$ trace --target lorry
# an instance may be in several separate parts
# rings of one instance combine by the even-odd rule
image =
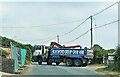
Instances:
[[[41,66],[42,62],[47,62],[47,65],[52,65],[52,63],[56,63],[56,65],[58,65],[62,62],[65,63],[66,66],[86,66],[88,63],[89,59],[87,53],[87,47],[86,47],[82,49],[83,48],[79,45],[71,46],[62,46],[59,44],[55,42],[51,42],[50,46],[48,47],[48,51],[40,51],[38,55],[36,55],[37,59],[37,61]],[[36,52],[35,50],[34,54]]]
[[[35,45],[34,48],[33,56],[32,57],[32,61],[34,62],[38,62],[38,58],[39,60],[38,56],[43,56],[44,54],[44,52],[45,54],[47,50],[48,52],[48,47],[44,45]]]

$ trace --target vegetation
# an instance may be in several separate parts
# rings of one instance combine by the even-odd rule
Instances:
[[[31,60],[32,62],[32,56],[33,48],[30,44],[26,44],[22,46],[24,47],[23,48],[27,50],[26,60],[30,62]]]
[[[120,72],[116,71],[108,70],[105,68],[98,68],[96,71],[99,73],[103,73],[110,76],[111,77],[120,77]]]
[[[105,70],[116,71],[120,71],[120,66],[119,68],[120,62],[120,46],[116,48],[115,56],[115,60],[113,64],[108,65],[107,69],[106,67]]]
[[[93,63],[97,63],[101,64],[103,61],[103,56],[107,56],[108,53],[113,53],[115,50],[114,49],[106,50],[102,48],[102,47],[97,44],[95,44],[93,48],[94,48],[94,56],[95,54],[93,61]]]
[[[5,51],[1,49],[0,50],[0,56],[3,56],[1,57],[5,58],[10,54]]]
[[[22,48],[27,50],[27,61],[31,61],[33,49],[33,46],[29,44],[26,44],[26,45],[18,42],[14,40],[4,37],[0,36],[0,41],[1,39],[0,44],[1,46],[6,48],[10,48],[11,47],[10,42],[12,42],[12,43],[15,47]]]
[[[97,72],[101,73],[105,73],[105,74],[110,76],[111,77],[120,77],[120,66],[119,68],[120,64],[120,46],[118,46],[115,51],[115,59],[113,64],[109,64],[108,67],[104,68],[100,68],[96,70]]]

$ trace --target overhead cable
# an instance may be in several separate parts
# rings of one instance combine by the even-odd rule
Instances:
[[[81,23],[77,26],[71,30],[59,36],[64,36],[74,31],[75,30],[87,21],[90,17],[87,18]]]
[[[80,38],[81,37],[82,37],[87,34],[90,30],[91,29],[88,30],[81,35],[74,39],[70,41],[64,43],[68,43],[73,42]]]
[[[50,26],[50,27],[55,25],[66,24],[77,22],[79,22],[85,19],[81,19],[81,20],[70,21],[66,22],[56,23],[52,24],[48,24],[36,26],[19,26],[21,27],[17,26],[19,27],[15,26],[10,27],[0,26],[0,28],[9,28],[7,29],[12,28],[38,28],[42,26],[43,28],[43,26],[46,27]]]
[[[100,12],[96,13],[93,15],[91,16],[95,16],[105,11],[113,6],[119,2],[115,2],[115,3],[102,10]]]
[[[120,21],[120,19],[118,20],[117,20],[110,22],[106,24],[100,25],[102,26],[97,26],[92,29],[95,29],[100,28],[106,26],[117,22]]]

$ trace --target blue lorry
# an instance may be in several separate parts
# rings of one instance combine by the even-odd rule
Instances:
[[[38,55],[37,58],[39,60],[37,60],[39,64],[42,64],[42,62],[47,62],[48,65],[52,65],[52,63],[56,63],[56,65],[58,65],[62,62],[63,64],[64,62],[66,66],[86,66],[87,65],[89,60],[88,55],[88,51],[87,53],[88,50],[86,46],[83,50],[81,47],[77,49],[74,48],[79,46],[75,46],[63,47],[61,46],[56,43],[52,43],[50,46],[50,48],[47,53],[47,50],[46,52],[40,51],[44,53]],[[57,47],[57,48],[52,46],[54,45],[53,44],[59,47]]]
[[[87,48],[85,47],[84,49],[80,49],[66,48],[55,48],[51,49],[50,54],[50,56],[48,60],[48,64],[51,65],[53,62],[57,64],[55,65],[58,65],[62,62],[66,64],[66,66],[75,66],[73,65],[78,66],[86,66],[88,62],[87,53]]]

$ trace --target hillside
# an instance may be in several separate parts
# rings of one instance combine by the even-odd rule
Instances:
[[[27,59],[26,57],[27,61],[29,61],[30,62],[32,58],[33,46],[29,44],[23,44],[16,41],[12,39],[8,39],[10,38],[0,36],[0,44],[2,48],[10,48],[11,46],[10,47],[10,42],[12,42],[12,44],[16,47],[24,49],[28,50],[27,51]]]

